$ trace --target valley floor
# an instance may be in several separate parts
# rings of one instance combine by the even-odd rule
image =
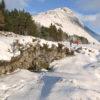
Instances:
[[[75,53],[75,56],[71,57],[67,57],[58,61],[55,61],[49,66],[53,69],[52,72],[50,72],[44,71],[40,73],[35,73],[27,71],[29,70],[20,69],[22,70],[19,69],[12,73],[7,75],[1,76],[0,77],[0,100],[100,100],[100,49],[99,45],[97,46],[92,47],[88,45],[89,46],[83,46],[83,49],[79,52],[81,53]],[[90,50],[91,48],[91,52]]]

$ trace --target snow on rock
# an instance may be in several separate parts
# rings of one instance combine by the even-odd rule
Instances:
[[[16,56],[20,55],[20,50],[19,52],[18,48],[14,47],[15,46],[14,43],[16,43],[18,40],[18,43],[24,46],[25,47],[27,47],[29,43],[30,45],[32,42],[32,37],[28,36],[22,36],[16,35],[13,33],[12,33],[9,35],[10,34],[6,35],[7,34],[3,35],[1,33],[0,38],[0,60],[5,61],[10,61],[12,57],[16,57]]]
[[[15,34],[11,32],[0,32],[0,60],[3,61],[10,61],[12,57],[16,57],[20,55],[20,51],[18,46],[17,48],[17,44],[20,44],[23,48],[24,49],[28,48],[29,47],[31,46],[29,45],[34,45],[34,46],[38,43],[42,46],[44,45],[42,44],[47,44],[50,49],[52,46],[53,45],[58,46],[58,43],[57,42],[47,41],[43,39],[37,38],[30,36],[24,36]]]
[[[76,12],[71,11],[71,9],[65,7],[63,8],[59,8],[52,10],[42,13],[33,16],[33,20],[34,20],[38,23],[46,27],[48,27],[52,24],[51,23],[55,25],[57,28],[61,28],[62,30],[70,35],[75,35],[73,34],[80,36],[82,36],[86,38],[91,42],[95,42],[98,43],[97,40],[94,39],[86,29],[85,31],[85,27],[83,23],[78,19],[77,14],[74,13]]]
[[[46,39],[41,39],[37,38],[40,45],[43,46],[45,44],[47,44],[49,49],[50,47],[51,49],[52,45],[55,45],[57,47],[58,46],[58,42],[54,42],[45,40]]]

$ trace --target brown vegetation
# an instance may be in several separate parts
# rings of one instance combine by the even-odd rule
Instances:
[[[17,57],[13,57],[10,62],[0,61],[0,74],[6,74],[7,72],[11,72],[19,68],[22,69],[28,69],[32,71],[40,71],[42,68],[49,69],[49,64],[55,60],[58,60],[64,57],[71,55],[73,55],[73,52],[69,51],[69,49],[67,48],[62,49],[62,48],[59,43],[59,47],[57,47],[53,45],[52,45],[51,49],[50,47],[49,49],[47,45],[45,45],[42,47],[38,44],[35,46],[29,46],[31,47],[25,50],[21,51],[21,55]],[[61,48],[60,52],[59,49],[59,48]]]

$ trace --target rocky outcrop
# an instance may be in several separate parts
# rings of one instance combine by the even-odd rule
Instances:
[[[5,74],[13,71],[19,68],[24,69],[28,69],[34,71],[40,71],[42,67],[43,68],[48,69],[49,65],[52,61],[60,59],[69,55],[73,55],[73,51],[69,51],[69,49],[67,48],[63,48],[63,45],[62,44],[58,44],[58,46],[52,45],[52,46],[50,49],[47,44],[42,45],[44,46],[40,46],[40,44],[39,44],[34,45],[36,46],[30,45],[30,47],[25,50],[21,50],[21,55],[16,57],[13,57],[10,62],[0,61],[0,74]]]

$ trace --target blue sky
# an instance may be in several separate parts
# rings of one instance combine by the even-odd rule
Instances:
[[[32,14],[36,14],[40,12],[46,11],[52,9],[60,7],[68,7],[76,12],[77,12],[78,15],[83,22],[90,28],[97,33],[100,34],[100,0],[5,0],[7,8],[10,10],[15,9],[13,8],[21,9],[25,9],[25,10],[30,12]]]

